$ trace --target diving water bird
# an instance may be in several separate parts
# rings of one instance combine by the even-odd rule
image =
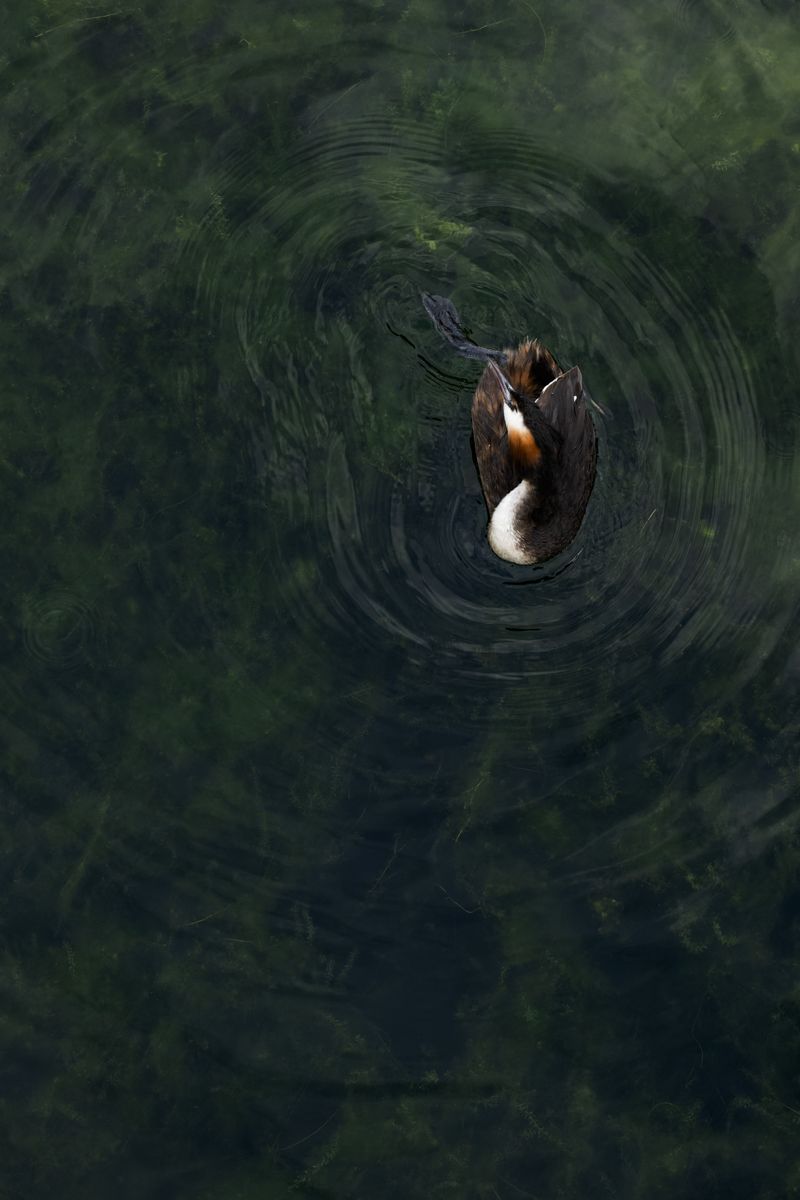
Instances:
[[[562,373],[551,353],[536,340],[525,340],[516,349],[492,350],[476,345],[465,332],[455,307],[447,298],[422,293],[423,304],[436,329],[460,355],[487,363],[471,401],[474,452],[489,518],[487,538],[495,555],[514,564],[529,565],[547,561],[569,545],[579,530],[595,480],[597,457],[597,433],[587,403],[590,399],[577,365]]]

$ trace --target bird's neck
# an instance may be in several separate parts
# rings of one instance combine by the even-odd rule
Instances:
[[[536,502],[536,490],[532,480],[525,478],[499,502],[492,515],[487,532],[490,546],[499,557],[507,561],[521,565],[529,564],[536,561],[536,556],[531,550],[529,542],[533,513]]]

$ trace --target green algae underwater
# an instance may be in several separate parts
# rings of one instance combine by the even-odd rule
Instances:
[[[166,3],[117,8],[68,0],[11,0],[2,50],[0,322],[3,511],[2,848],[0,1198],[252,1200],[277,1197],[780,1199],[800,1194],[800,715],[797,338],[800,292],[800,6],[787,0],[676,0],[665,5],[556,2]],[[493,559],[469,444],[469,403],[477,372],[438,341],[418,301],[423,289],[451,296],[485,345],[539,335],[565,366],[577,362],[602,406],[599,477],[581,534],[560,560],[536,570]]]

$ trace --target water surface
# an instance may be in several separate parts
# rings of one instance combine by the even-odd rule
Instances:
[[[683,0],[670,4],[369,2],[359,4],[149,3],[117,10],[71,0],[11,4],[4,36],[0,257],[3,531],[2,794],[2,1196],[213,1200],[282,1197],[776,1198],[799,1189],[800,750],[798,357],[800,141],[800,29],[790,0]],[[514,568],[491,555],[469,441],[469,404],[478,371],[439,341],[418,300],[422,289],[450,295],[483,345],[538,335],[566,367],[577,362],[601,405],[599,478],[579,538],[542,568]]]

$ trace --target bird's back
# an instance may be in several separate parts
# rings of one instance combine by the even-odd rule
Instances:
[[[483,492],[490,518],[498,503],[521,482],[529,464],[521,454],[514,454],[509,441],[502,396],[492,368],[488,366],[480,379],[473,398],[472,411],[473,445]],[[530,403],[558,376],[558,367],[551,353],[536,340],[528,340],[515,349],[505,351],[504,372],[513,388]]]
[[[537,406],[545,418],[561,437],[557,477],[558,501],[562,520],[566,527],[574,522],[579,525],[594,483],[597,459],[597,438],[594,423],[588,408],[588,396],[578,367],[573,367],[545,388],[538,398]]]

